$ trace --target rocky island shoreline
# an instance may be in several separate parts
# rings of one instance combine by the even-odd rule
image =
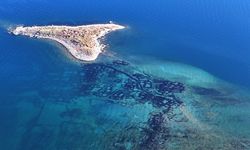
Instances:
[[[100,43],[100,38],[104,37],[107,34],[113,31],[114,31],[126,28],[124,26],[112,23],[108,23],[106,24],[95,24],[91,25],[71,26],[57,26],[53,25],[47,26],[35,26],[27,27],[19,26],[15,28],[10,30],[10,34],[11,33],[15,35],[23,35],[31,37],[47,39],[50,39],[58,42],[68,49],[69,52],[76,58],[80,60],[87,61],[92,61],[96,59],[101,52],[103,52],[105,45]]]

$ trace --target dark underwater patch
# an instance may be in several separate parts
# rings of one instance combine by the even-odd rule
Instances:
[[[203,95],[201,96],[206,96],[210,98],[210,100],[216,101],[218,103],[229,105],[239,104],[243,102],[241,99],[239,99],[235,98],[230,95],[225,94],[221,92],[216,89],[212,88],[207,88],[195,86],[192,87],[192,88],[196,94]]]
[[[194,86],[191,88],[195,91],[194,92],[200,95],[205,95],[216,96],[220,96],[223,94],[221,92],[217,90],[212,88],[208,88],[196,86]]]
[[[182,93],[185,89],[184,85],[179,82],[175,82],[159,78],[156,78],[147,74],[140,72],[133,71],[131,72],[126,72],[118,67],[114,68],[118,65],[120,66],[126,66],[130,64],[119,60],[119,61],[115,61],[110,64],[99,63],[89,64],[84,64],[82,67],[84,74],[82,78],[82,83],[81,92],[99,97],[103,97],[109,99],[113,101],[125,101],[131,99],[135,100],[136,102],[143,103],[150,102],[155,108],[169,108],[181,105],[182,101],[174,94],[178,93]]]
[[[149,150],[153,150],[162,149],[166,148],[165,145],[168,140],[169,140],[170,136],[170,130],[168,127],[168,123],[165,117],[164,118],[164,113],[160,112],[156,112],[158,113],[152,113],[148,120],[147,125],[143,130],[144,135],[141,140],[140,145],[141,149]]]
[[[84,73],[81,83],[82,85],[80,92],[84,95],[92,95],[98,97],[102,97],[117,103],[127,103],[132,100],[136,103],[142,104],[149,103],[159,111],[154,113],[152,112],[147,122],[145,122],[145,126],[141,131],[142,137],[140,140],[139,145],[140,149],[158,149],[163,148],[167,141],[169,136],[169,130],[170,130],[167,126],[166,117],[172,110],[179,107],[184,102],[175,95],[178,93],[182,93],[185,89],[184,83],[176,82],[156,77],[138,71],[134,69],[126,69],[129,67],[129,63],[120,60],[105,64],[101,63],[86,64],[82,65],[82,69]],[[122,145],[124,144],[116,140],[116,145]]]

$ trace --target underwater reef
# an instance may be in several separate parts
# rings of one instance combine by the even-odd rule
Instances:
[[[99,63],[101,64],[87,64],[82,66],[86,73],[83,75],[82,81],[83,83],[81,88],[80,88],[83,93],[94,95],[94,96],[106,98],[114,102],[125,102],[129,100],[133,100],[139,103],[144,103],[149,102],[155,107],[160,108],[164,108],[166,111],[171,108],[182,104],[182,102],[174,93],[182,93],[185,89],[184,85],[178,82],[174,82],[158,78],[155,78],[147,74],[137,72],[129,73],[111,66],[114,65],[105,64]],[[128,63],[119,63],[115,62],[112,64],[121,65],[128,65]]]
[[[216,118],[216,111],[212,110],[216,106],[229,106],[237,104],[242,102],[234,98],[229,98],[224,92],[212,87],[191,86],[182,82],[156,76],[142,71],[135,67],[129,62],[122,60],[111,60],[113,61],[90,63],[82,63],[76,72],[66,71],[61,78],[54,74],[49,74],[55,78],[51,81],[42,81],[47,86],[43,86],[37,91],[30,92],[19,97],[19,102],[18,106],[31,113],[26,113],[21,121],[20,141],[16,149],[67,149],[71,150],[82,149],[109,150],[154,150],[177,149],[228,149],[226,150],[241,149],[245,150],[250,147],[250,141],[246,138],[231,138],[229,134],[221,133],[217,130],[211,129],[210,126],[204,123]],[[212,98],[212,102],[204,99],[209,97]],[[56,87],[54,83],[60,83],[61,85]],[[197,96],[201,97],[197,101]]]
[[[120,68],[129,66],[129,63],[121,60],[116,60],[110,64],[98,63],[87,64],[81,65],[85,73],[84,74],[82,80],[81,92],[88,95],[92,95],[97,97],[101,97],[115,103],[128,104],[134,104],[139,103],[143,104],[147,103],[151,104],[156,108],[160,110],[160,112],[150,115],[148,121],[146,122],[147,126],[141,132],[145,134],[142,138],[140,142],[140,147],[143,149],[160,149],[157,147],[164,147],[166,141],[168,137],[168,129],[165,124],[164,114],[170,113],[174,109],[180,106],[183,102],[174,94],[178,93],[182,93],[185,89],[184,84],[163,79],[154,77],[144,73],[134,71],[130,72],[127,72]]]

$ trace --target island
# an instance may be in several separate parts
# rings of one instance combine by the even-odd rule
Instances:
[[[14,34],[15,35],[23,35],[36,38],[40,38],[53,40],[58,42],[64,46],[74,57],[80,60],[87,61],[92,61],[96,59],[100,53],[102,53],[105,47],[105,45],[100,42],[100,39],[112,31],[120,30],[125,28],[124,26],[116,24],[115,24],[111,22],[110,23],[102,24],[85,25],[77,26],[60,26],[56,25],[44,26],[32,26],[28,27],[20,26],[10,29],[10,33]]]

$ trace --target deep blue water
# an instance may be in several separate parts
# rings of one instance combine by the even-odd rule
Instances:
[[[250,86],[250,65],[249,61],[250,53],[249,49],[250,45],[249,39],[250,39],[249,19],[250,15],[250,3],[244,0],[236,1],[232,0],[214,1],[207,0],[203,1],[193,0],[188,2],[184,1],[147,1],[111,1],[105,2],[96,0],[79,2],[75,0],[69,1],[24,1],[2,0],[0,6],[1,20],[9,23],[30,25],[39,24],[81,24],[101,22],[105,22],[112,20],[122,24],[129,25],[134,32],[132,37],[127,37],[126,41],[121,41],[127,46],[132,56],[133,53],[152,55],[163,59],[176,61],[190,64],[195,66],[200,67],[221,78],[238,84]]]
[[[71,1],[22,1],[4,0],[0,2],[1,21],[16,24],[32,25],[36,24],[40,25],[49,24],[83,24],[101,22],[106,22],[110,20],[130,26],[135,33],[126,37],[126,41],[122,41],[131,55],[136,54],[144,54],[154,56],[166,60],[171,60],[190,64],[201,68],[221,78],[241,85],[250,86],[250,64],[249,60],[250,54],[250,41],[249,43],[250,35],[249,23],[250,11],[250,3],[244,0],[236,1],[232,0],[214,1],[207,0],[203,1],[193,0],[188,2],[184,1],[161,1],[157,2],[153,1],[135,1],[130,0],[124,1],[111,1],[105,2],[96,0],[79,2],[75,0]]]
[[[200,145],[208,149],[214,144],[216,149],[223,147],[235,149],[241,146],[236,143],[233,148],[228,145],[227,139],[223,137],[229,135],[241,142],[242,136],[250,148],[249,125],[250,127],[249,96],[242,88],[250,88],[250,2],[245,0],[192,0],[188,1],[180,0],[164,0],[160,1],[150,0],[111,0],[107,1],[101,0],[53,0],[0,0],[0,7],[0,134],[0,149],[96,149],[94,139],[102,139],[99,149],[110,149],[109,139],[117,139],[116,144],[125,143],[127,149],[131,149],[131,141],[122,141],[114,135],[122,133],[124,124],[147,122],[147,115],[155,109],[149,106],[124,107],[131,104],[119,105],[115,103],[105,103],[102,97],[91,98],[79,92],[82,86],[82,62],[75,61],[66,51],[63,47],[56,43],[19,36],[8,35],[7,28],[18,25],[77,25],[97,23],[105,23],[111,21],[127,26],[125,30],[110,34],[104,41],[109,45],[106,52],[98,58],[97,62],[101,62],[107,59],[112,59],[106,56],[114,55],[118,58],[127,61],[141,60],[138,64],[133,64],[138,71],[142,68],[153,74],[165,76],[164,72],[174,72],[184,76],[190,73],[190,83],[183,78],[166,74],[166,78],[177,79],[184,82],[188,89],[198,85],[200,81],[205,81],[198,86],[205,86],[205,82],[218,78],[236,86],[228,91],[229,85],[218,83],[213,88],[221,90],[226,95],[221,95],[212,89],[205,89],[194,88],[197,93],[205,97],[194,101],[191,93],[187,93],[182,100],[195,119],[187,112],[186,117],[201,128],[212,128],[214,132],[221,131],[222,138],[214,141],[220,141],[220,144],[209,143],[205,146],[201,144],[211,140],[201,136],[193,139],[191,144]],[[201,73],[198,69],[182,67],[168,69],[168,62],[174,62],[191,66],[205,70]],[[189,136],[184,130],[182,124],[172,123],[177,127],[172,131],[178,135]],[[137,142],[137,137],[127,136],[132,133],[136,135],[138,131],[126,127],[128,135],[123,136]],[[167,145],[174,149],[178,149],[178,140],[171,139],[176,145]],[[192,149],[192,147],[185,147],[189,141],[181,140],[184,149]],[[106,132],[110,130],[114,124],[114,130],[107,135],[102,130],[107,128]],[[133,72],[132,68],[124,68],[125,72]],[[199,132],[199,135],[207,134],[207,130]],[[86,122],[78,127],[79,122]],[[108,145],[102,145],[105,141]]]

